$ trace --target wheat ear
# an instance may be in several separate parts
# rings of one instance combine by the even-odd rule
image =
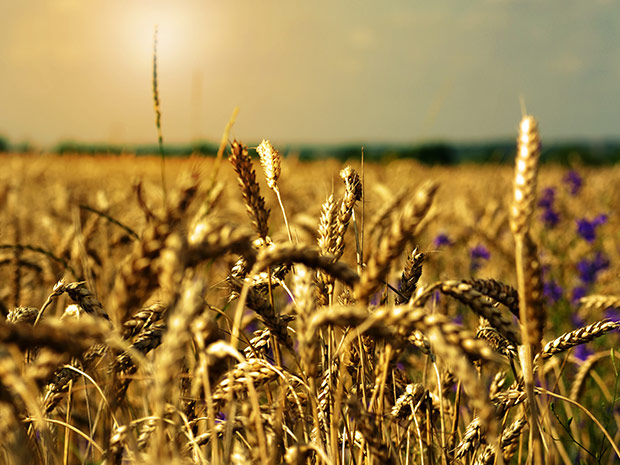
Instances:
[[[615,322],[605,319],[575,330],[570,331],[547,343],[540,354],[542,359],[545,359],[576,346],[590,341],[611,331],[620,329],[620,322]]]
[[[418,281],[421,276],[423,263],[427,255],[423,253],[418,253],[418,248],[416,247],[408,257],[401,275],[399,294],[395,299],[395,304],[399,305],[407,303],[416,290]]]
[[[293,243],[292,235],[278,185],[277,182],[281,173],[281,157],[279,153],[268,140],[263,140],[260,145],[256,149],[259,155],[261,164],[264,171],[268,187],[273,190],[277,198],[281,208],[288,236],[289,242]]]
[[[238,181],[242,194],[246,209],[254,227],[260,238],[265,239],[268,233],[268,225],[269,211],[265,206],[265,202],[260,192],[260,188],[256,180],[256,176],[250,156],[247,147],[235,140],[231,146],[231,152],[229,156],[229,160],[237,175]]]
[[[336,206],[334,196],[330,195],[327,200],[323,203],[317,233],[318,236],[317,241],[321,255],[330,255],[333,250],[336,238],[337,216]],[[329,302],[329,296],[333,295],[333,288],[334,282],[333,278],[320,271],[317,278],[317,294],[319,305],[327,305]]]
[[[340,176],[343,180],[345,184],[345,193],[340,205],[340,209],[336,218],[336,223],[334,233],[334,239],[332,243],[330,252],[338,259],[343,255],[345,244],[344,237],[350,221],[353,215],[355,204],[362,199],[362,188],[359,176],[353,168],[347,166],[340,172]]]
[[[540,140],[536,120],[527,114],[521,120],[518,140],[514,187],[514,195],[510,210],[510,224],[515,240],[515,255],[519,302],[519,309],[523,343],[520,349],[520,355],[525,386],[529,402],[530,446],[528,450],[530,463],[543,463],[542,439],[538,425],[538,414],[534,394],[533,350],[540,346],[544,321],[544,314],[535,294],[537,290],[528,279],[534,266],[531,261],[535,255],[535,248],[528,234],[531,217],[535,208],[538,162],[540,151]]]
[[[579,302],[582,308],[587,311],[598,311],[606,309],[610,307],[616,308],[620,308],[620,296],[596,295],[591,295],[586,297],[581,298]]]

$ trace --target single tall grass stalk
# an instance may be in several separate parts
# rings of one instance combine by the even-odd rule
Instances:
[[[167,202],[167,193],[165,177],[165,155],[163,147],[163,137],[161,125],[161,115],[160,102],[158,88],[157,57],[158,25],[156,25],[154,30],[153,49],[153,69],[152,78],[153,98],[155,114],[155,120],[158,137],[158,146],[161,158],[161,179],[164,201],[164,206]]]

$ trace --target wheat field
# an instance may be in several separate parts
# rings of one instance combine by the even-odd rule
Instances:
[[[0,463],[15,464],[281,464],[433,464],[618,463],[620,432],[620,361],[616,360],[620,314],[620,219],[616,213],[620,200],[620,168],[538,166],[539,139],[534,121],[523,118],[514,165],[425,166],[410,160],[362,164],[360,160],[304,162],[280,155],[268,142],[249,149],[239,141],[230,141],[221,160],[199,158],[165,159],[163,181],[159,157],[51,155],[0,155],[0,339]]]

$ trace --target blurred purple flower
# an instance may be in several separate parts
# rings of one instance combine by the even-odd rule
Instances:
[[[433,243],[434,248],[438,248],[442,246],[451,246],[453,243],[451,239],[444,233],[440,233],[434,238]]]
[[[593,221],[596,227],[597,226],[601,225],[607,222],[608,218],[608,215],[606,214],[599,214]]]
[[[587,285],[595,283],[598,273],[608,268],[610,264],[609,258],[602,252],[597,251],[593,259],[589,260],[584,258],[578,262],[577,267],[580,280]]]
[[[487,248],[483,245],[482,244],[478,244],[470,250],[470,256],[472,260],[476,260],[480,259],[489,260],[490,258],[490,253]]]
[[[470,249],[470,256],[471,260],[470,267],[470,271],[473,272],[477,270],[482,266],[482,261],[490,260],[490,253],[486,247],[481,244],[479,244],[474,247]]]
[[[555,198],[556,191],[555,187],[548,187],[542,190],[541,197],[538,202],[539,207],[543,208],[543,212],[541,216],[542,221],[547,227],[552,228],[556,226],[559,221],[559,213],[553,209]]]
[[[584,239],[589,242],[593,242],[596,237],[596,228],[606,222],[608,217],[604,213],[595,217],[591,222],[585,218],[577,220],[577,231],[580,236]]]
[[[542,190],[541,196],[538,202],[538,206],[544,208],[548,209],[552,208],[554,203],[556,190],[555,187],[548,187]]]
[[[566,187],[570,194],[574,196],[578,194],[581,189],[583,184],[583,179],[576,171],[572,170],[567,172],[563,179],[564,184],[565,183]]]
[[[606,318],[610,319],[611,321],[620,322],[620,310],[614,307],[608,307],[605,311],[604,313]]]
[[[573,289],[571,297],[571,302],[574,306],[578,304],[580,299],[586,295],[587,291],[585,287],[583,286],[578,286],[574,288]]]
[[[546,298],[549,305],[552,305],[562,298],[563,294],[563,288],[553,280],[550,280],[543,283],[543,293]]]
[[[558,212],[557,212],[551,208],[548,208],[543,211],[541,218],[544,224],[550,229],[555,227],[559,223],[560,219]]]
[[[432,299],[432,304],[434,305],[438,305],[440,301],[441,293],[439,290],[435,291],[434,292],[431,299]]]
[[[586,344],[581,344],[577,346],[576,345],[574,352],[575,357],[579,360],[584,361],[591,355],[593,354],[592,350],[589,349]]]

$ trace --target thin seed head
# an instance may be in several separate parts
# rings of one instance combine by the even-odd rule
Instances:
[[[275,149],[269,140],[263,140],[260,145],[256,149],[259,155],[261,164],[263,168],[265,175],[268,187],[274,191],[277,187],[276,183],[281,173],[281,160],[279,152]]]

